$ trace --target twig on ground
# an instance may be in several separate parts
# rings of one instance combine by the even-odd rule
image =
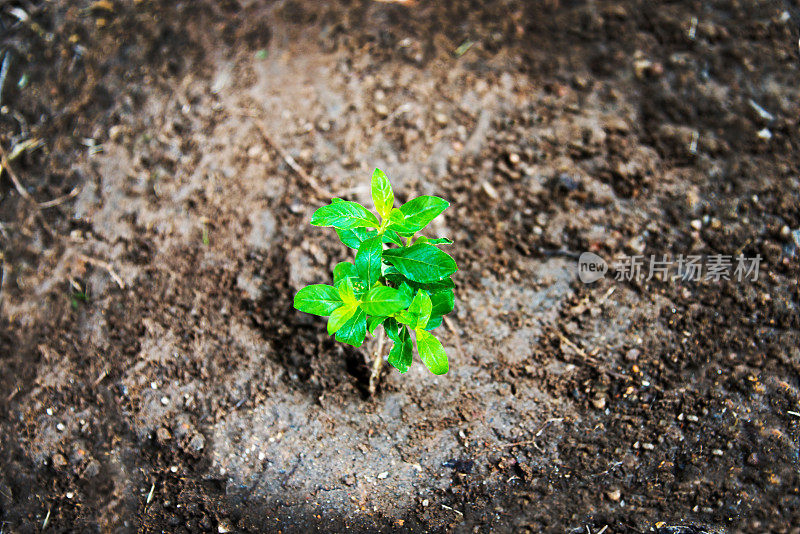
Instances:
[[[574,350],[578,355],[587,360],[593,363],[598,363],[598,360],[587,354],[586,352],[560,332],[556,332],[556,333],[560,340]]]
[[[14,186],[18,193],[25,199],[29,201],[38,207],[38,204],[22,185],[22,184],[16,174],[10,166],[9,161],[10,161],[3,147],[0,144],[0,171],[5,170],[11,179]]]
[[[373,136],[376,135],[392,122],[396,118],[400,115],[409,111],[413,108],[410,103],[404,103],[397,108],[384,119],[377,124],[373,132]]]
[[[54,233],[44,218],[41,212],[41,207],[24,188],[18,177],[11,167],[10,168],[9,159],[1,144],[0,147],[0,175],[4,169],[11,179],[15,188],[22,198],[31,204],[35,209],[35,215],[39,220],[42,226],[49,236],[53,237]]]
[[[250,113],[242,112],[243,115],[251,119],[258,129],[264,139],[283,159],[291,169],[313,189],[315,193],[325,198],[331,198],[335,196],[334,194],[319,184],[315,178],[310,175],[297,163],[295,159],[278,144],[272,137],[263,122],[257,117]]]
[[[538,448],[535,443],[535,438],[538,438],[551,423],[563,421],[563,418],[552,418],[545,421],[541,428],[536,432],[534,439],[525,440],[506,444],[503,445],[503,447],[510,447],[522,445],[533,445]]]
[[[125,290],[125,285],[123,281],[120,276],[116,273],[112,266],[107,262],[88,256],[84,254],[78,254],[79,258],[85,262],[96,266],[102,268],[107,271],[110,276],[121,289]]]
[[[616,287],[612,285],[606,292],[596,303],[598,306],[603,304],[615,291]]]
[[[97,387],[107,375],[107,371],[105,368],[94,382],[93,381],[92,387]]]
[[[464,514],[458,510],[455,509],[444,504],[441,504],[442,507],[451,511],[452,511],[461,516],[465,515]]]
[[[621,461],[618,461],[611,463],[607,469],[601,472],[590,475],[592,477],[596,477],[610,474],[613,471],[620,467],[624,463]]]
[[[80,193],[80,188],[75,186],[68,194],[49,201],[43,202],[38,204],[39,208],[44,209],[54,207],[59,205],[75,197]]]
[[[377,346],[373,361],[372,370],[369,381],[369,396],[372,397],[375,393],[380,375],[383,360],[384,330],[382,326],[380,326],[377,341]]]
[[[3,57],[2,65],[0,65],[0,103],[2,103],[3,90],[8,73],[10,68],[11,58],[11,51],[6,51]]]
[[[443,320],[446,325],[455,337],[456,347],[459,353],[460,358],[464,361],[464,352],[461,343],[460,338],[460,334],[456,330],[449,318],[445,316]]]

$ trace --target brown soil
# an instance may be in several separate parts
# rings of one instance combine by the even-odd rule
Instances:
[[[39,203],[80,191],[55,207],[34,208],[4,173],[0,182],[0,241],[3,253],[0,334],[0,532],[74,531],[163,532],[453,531],[458,532],[800,532],[800,344],[798,242],[800,232],[798,10],[793,2],[504,1],[395,3],[227,0],[223,2],[12,0],[0,6],[0,47],[10,53],[0,115],[0,141],[5,151],[30,138],[44,143],[10,162],[26,191]],[[367,178],[375,165],[386,170],[401,198],[434,193],[453,203],[436,231],[456,239],[457,305],[450,327],[441,330],[451,361],[451,373],[435,378],[417,362],[406,376],[385,368],[377,398],[366,398],[367,350],[352,350],[326,337],[324,321],[292,310],[292,294],[308,282],[328,282],[331,267],[349,255],[328,230],[307,225],[311,212],[327,200],[288,165],[284,153],[335,195],[368,202]],[[759,281],[578,282],[574,256],[587,249],[608,258],[633,254],[761,254]]]

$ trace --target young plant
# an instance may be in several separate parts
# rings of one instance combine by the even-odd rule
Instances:
[[[294,298],[294,307],[301,311],[328,317],[327,330],[338,341],[357,347],[361,346],[368,332],[374,335],[377,328],[382,326],[393,345],[388,355],[388,363],[404,374],[411,364],[413,348],[412,335],[416,340],[417,353],[424,364],[433,374],[440,375],[449,371],[448,359],[441,342],[430,332],[442,324],[444,315],[452,311],[454,304],[453,282],[450,276],[458,270],[454,259],[438,247],[453,243],[447,238],[416,237],[428,224],[449,206],[448,202],[436,196],[423,196],[410,200],[398,208],[394,207],[394,195],[390,182],[383,171],[375,169],[371,181],[372,198],[380,219],[359,203],[337,199],[315,211],[311,221],[312,226],[333,226],[342,242],[356,251],[354,262],[340,262],[333,270],[333,285],[315,284],[301,289]]]

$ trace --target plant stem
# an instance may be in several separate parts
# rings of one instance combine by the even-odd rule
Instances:
[[[382,355],[384,342],[384,330],[383,326],[379,326],[379,329],[377,341],[377,348],[374,354],[374,358],[372,368],[372,370],[369,381],[369,397],[373,396],[375,393],[380,375],[383,359]]]

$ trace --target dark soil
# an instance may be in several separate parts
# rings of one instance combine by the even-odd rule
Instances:
[[[7,156],[24,141],[40,139],[9,163],[31,200],[22,197],[6,171],[0,178],[2,268],[0,332],[0,532],[225,532],[394,531],[635,533],[800,532],[800,288],[799,10],[794,2],[505,1],[501,2],[254,1],[10,0],[0,6],[0,64],[8,57],[0,104],[0,142]],[[453,204],[435,231],[457,241],[451,250],[458,262],[456,314],[442,333],[451,361],[449,374],[435,378],[417,362],[406,376],[385,368],[376,398],[366,398],[369,351],[349,349],[325,336],[325,321],[293,310],[292,294],[306,283],[330,282],[330,268],[350,254],[329,231],[307,225],[311,212],[329,200],[287,164],[286,153],[333,195],[369,202],[368,177],[376,165],[387,171],[401,200],[420,194],[441,195]],[[763,257],[758,281],[577,281],[575,256],[588,249],[608,259],[632,255],[742,254]],[[33,205],[71,194],[50,208]]]

